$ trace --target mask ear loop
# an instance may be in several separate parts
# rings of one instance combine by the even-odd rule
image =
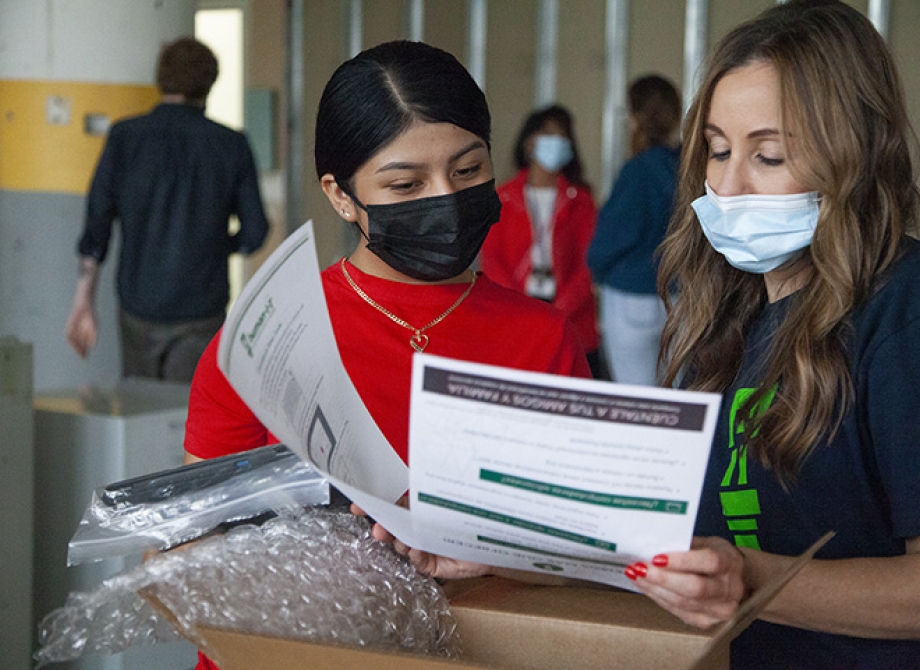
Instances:
[[[335,182],[339,187],[353,202],[355,206],[367,212],[367,209],[354,194],[349,186],[345,185],[336,175]],[[350,221],[362,237],[368,242],[370,242],[368,235],[364,231],[358,223],[356,218],[354,221]],[[345,210],[341,210],[343,215]]]

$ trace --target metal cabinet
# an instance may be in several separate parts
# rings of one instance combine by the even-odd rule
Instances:
[[[64,605],[69,592],[94,590],[103,580],[137,564],[137,559],[114,558],[96,563],[66,567],[67,545],[85,511],[95,489],[120,480],[181,465],[189,388],[187,384],[128,378],[112,390],[85,389],[38,395],[34,397],[36,471],[35,482],[35,571],[41,578],[36,580],[33,603],[36,629],[41,619],[51,611]],[[184,670],[195,666],[196,654],[194,645],[184,642],[132,647],[122,653],[110,655],[90,655],[67,664],[74,669],[113,670]]]
[[[32,413],[33,373],[32,345],[12,338],[0,338],[0,508],[3,512],[0,518],[0,631],[0,649],[3,655],[2,666],[11,670],[26,670],[31,667],[32,629],[31,591],[33,582],[32,559],[33,529],[33,417]]]

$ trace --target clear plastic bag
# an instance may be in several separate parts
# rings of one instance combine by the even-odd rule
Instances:
[[[68,545],[67,566],[119,556],[141,554],[150,550],[164,550],[240,522],[294,512],[305,506],[329,504],[330,491],[327,479],[308,463],[283,445],[271,445],[262,448],[201,462],[108,485],[95,491],[80,523]]]
[[[435,580],[419,574],[405,558],[371,537],[366,519],[320,507],[306,509],[298,517],[273,517],[260,526],[244,524],[158,556],[105,582],[95,592],[70,594],[65,606],[47,615],[40,626],[40,649],[35,656],[40,666],[99,652],[116,653],[136,644],[173,641],[178,633],[167,621],[172,618],[182,634],[208,653],[207,644],[195,630],[200,626],[305,640],[339,643],[458,659],[461,646],[446,596]],[[161,616],[139,593],[151,596],[168,609],[170,617]]]

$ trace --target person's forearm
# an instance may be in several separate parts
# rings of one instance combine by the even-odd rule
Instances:
[[[77,282],[74,301],[75,304],[85,305],[91,308],[94,306],[96,289],[99,270],[99,265],[96,260],[89,256],[81,256],[79,260]]]
[[[239,229],[236,235],[237,251],[245,255],[249,255],[262,247],[268,237],[270,230],[270,226],[259,204],[254,202],[250,207],[244,208],[239,215]]]
[[[892,639],[920,639],[920,553],[910,553],[904,556],[883,558],[864,558],[841,560],[815,560],[806,565],[775,598],[759,617],[763,620],[812,630],[869,638]],[[794,559],[750,550],[743,550],[745,557],[745,581],[755,589],[777,571]]]

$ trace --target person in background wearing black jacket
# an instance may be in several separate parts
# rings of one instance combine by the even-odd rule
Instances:
[[[231,253],[251,253],[261,246],[268,232],[253,155],[245,135],[204,117],[205,100],[219,72],[216,57],[206,45],[186,36],[165,46],[159,56],[156,78],[162,101],[150,112],[112,125],[88,195],[84,229],[78,244],[79,274],[72,308],[65,327],[67,342],[84,358],[96,342],[98,332],[95,297],[99,267],[106,258],[114,220],[120,221],[121,243],[117,280],[123,375],[189,382],[204,348],[222,325],[229,299],[228,258]],[[230,216],[236,214],[240,221],[239,231],[231,235],[228,228]]]

